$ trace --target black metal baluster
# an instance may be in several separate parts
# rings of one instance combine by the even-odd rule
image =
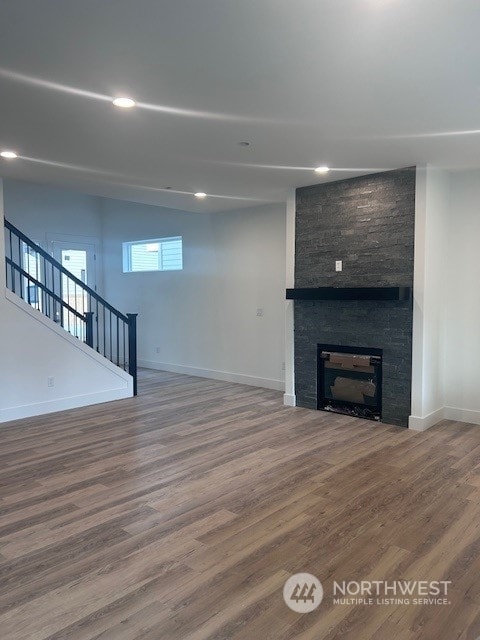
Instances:
[[[52,262],[51,267],[51,281],[52,293],[55,294],[55,285],[54,270],[54,266]],[[52,318],[55,322],[56,320],[56,306],[54,298],[52,297]]]
[[[12,261],[10,266],[11,276],[11,284],[12,292],[15,293],[15,272],[13,263],[13,259],[12,238],[12,232],[10,229],[10,260]]]
[[[56,316],[57,310],[57,304],[55,298],[56,297],[52,297],[52,316],[55,322],[57,322],[57,314]],[[54,296],[56,296],[55,287],[55,281],[53,271],[53,264],[52,267],[52,292],[53,296]]]
[[[89,347],[93,347],[93,311],[89,311],[84,314],[85,318],[85,342]]]
[[[119,341],[120,334],[119,329],[119,318],[120,317],[116,316],[116,321],[117,327],[116,325],[117,349],[117,365],[118,367],[120,363],[119,356],[120,356]]]
[[[42,307],[41,311],[48,317],[49,317],[49,309],[48,307],[46,291],[42,289]],[[43,275],[42,280],[44,285],[47,287],[46,265],[46,261],[44,256],[40,256],[43,257],[43,269],[42,273]]]
[[[23,268],[23,263],[21,249],[21,241],[19,236],[18,238],[18,257],[19,255],[18,262],[20,268]],[[20,270],[19,273],[19,279],[20,295],[23,300],[24,298],[23,279],[23,275]]]
[[[67,293],[66,297],[67,303],[69,306],[71,302],[70,295],[70,277],[66,276]],[[67,329],[70,333],[70,327],[71,315],[70,311],[67,310]]]
[[[98,298],[96,301],[96,347],[98,353],[99,351],[99,311]]]
[[[39,272],[39,257],[37,252],[35,250],[35,262],[36,276],[36,280],[39,281],[40,281]]]
[[[122,321],[123,333],[123,339],[122,343],[123,347],[123,355],[122,353],[123,361],[123,369],[126,370],[126,349],[125,336],[125,332],[126,326],[124,321]]]
[[[103,314],[103,351],[102,356],[103,354],[106,358],[106,310],[105,306],[102,306]]]
[[[112,356],[112,313],[113,312],[109,311],[109,330],[110,350],[110,361],[113,361]]]

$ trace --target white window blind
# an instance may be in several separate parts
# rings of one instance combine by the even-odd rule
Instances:
[[[165,238],[153,239],[123,243],[123,272],[161,271],[180,270],[183,268],[182,243],[182,237],[181,236]]]

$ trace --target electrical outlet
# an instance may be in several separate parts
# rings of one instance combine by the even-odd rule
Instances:
[[[256,316],[258,317],[262,317],[264,315],[264,311],[263,308],[257,308],[256,312]]]
[[[343,264],[342,260],[339,260],[335,261],[335,270],[336,272],[340,272],[343,271]]]
[[[47,386],[50,387],[54,387],[55,385],[55,378],[52,376],[51,376],[47,378]]]

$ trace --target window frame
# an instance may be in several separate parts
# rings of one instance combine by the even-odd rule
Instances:
[[[182,271],[184,267],[183,262],[183,236],[179,235],[159,238],[146,239],[126,241],[122,243],[122,267],[123,273],[158,273]],[[159,256],[158,263],[158,268],[154,269],[142,269],[134,270],[132,267],[132,247],[136,245],[149,245],[151,244],[158,244],[159,248],[158,252]],[[173,241],[180,241],[180,267],[172,268],[164,268],[161,266],[163,245]]]

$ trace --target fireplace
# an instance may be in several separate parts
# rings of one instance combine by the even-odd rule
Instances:
[[[382,349],[374,348],[364,348],[326,344],[317,344],[317,409],[339,413],[373,420],[380,421],[382,416]]]
[[[294,382],[290,401],[301,407],[312,409],[338,409],[378,419],[387,424],[407,427],[411,409],[413,298],[409,293],[413,285],[416,194],[416,172],[414,167],[303,187],[296,190],[295,209],[295,277],[287,296],[292,301],[294,320]],[[333,397],[332,385],[339,396],[340,390],[333,381],[325,388],[324,370],[334,375],[317,356],[317,344],[342,346],[324,350],[336,353],[347,353],[380,357],[382,373],[375,358],[371,361],[374,371],[368,373],[376,387],[373,409],[371,396],[356,396],[352,406]],[[341,377],[353,377],[353,372],[343,369]],[[365,351],[351,347],[376,347]]]

